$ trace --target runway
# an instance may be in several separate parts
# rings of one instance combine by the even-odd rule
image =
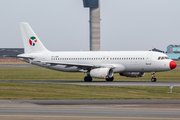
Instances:
[[[140,119],[147,120],[176,120],[180,119],[180,103],[172,104],[166,104],[166,102],[163,103],[165,104],[154,104],[148,100],[137,100],[140,102],[144,103],[148,103],[150,104],[126,104],[125,101],[117,100],[114,101],[119,101],[119,104],[88,104],[94,101],[94,103],[99,103],[95,101],[102,101],[100,100],[84,100],[87,104],[81,105],[61,105],[56,103],[61,103],[65,102],[65,100],[61,101],[62,100],[0,100],[0,119],[7,120],[33,120],[31,119],[47,120],[51,119],[56,120],[85,120],[83,119],[90,120],[110,120],[108,119],[117,120],[142,120]],[[151,100],[158,103],[164,100]],[[52,103],[50,104],[39,104],[37,103]],[[72,102],[76,101],[77,102],[78,100],[68,100]],[[131,101],[133,103],[133,100],[128,100],[127,99],[128,103]],[[106,101],[110,101],[113,103],[113,100],[104,100]],[[169,102],[173,102],[173,100],[169,100]],[[81,100],[78,102],[82,102],[83,100]]]
[[[51,119],[56,120],[85,120],[83,119],[90,120],[120,120],[118,119],[125,120],[180,120],[180,100],[167,100],[161,99],[157,100],[143,99],[116,99],[114,100],[0,100],[0,120],[31,120],[35,119],[42,120],[47,120]],[[49,84],[63,84],[88,85],[111,86],[170,86],[168,85],[180,86],[180,82],[158,82],[154,83],[150,82],[94,82],[67,81],[31,81],[1,80],[0,82],[21,82],[26,83]]]
[[[15,82],[30,83],[36,83],[51,84],[63,84],[78,85],[87,85],[102,86],[168,86],[172,85],[178,87],[180,86],[180,82],[138,82],[140,81],[132,82],[133,81],[127,82],[108,82],[104,81],[92,82],[76,81],[38,81],[32,80],[34,81],[28,80],[30,81],[18,80],[0,80],[0,82]]]

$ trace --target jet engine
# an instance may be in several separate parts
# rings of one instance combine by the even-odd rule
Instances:
[[[124,73],[118,73],[122,76],[131,77],[142,77],[146,74],[143,72],[122,72]]]
[[[112,68],[95,68],[97,69],[92,69],[89,74],[90,74],[91,77],[96,78],[104,78],[102,79],[108,78],[112,78],[113,76],[113,72]]]

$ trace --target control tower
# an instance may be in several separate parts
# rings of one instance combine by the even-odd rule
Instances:
[[[86,8],[90,8],[90,22],[89,20],[90,26],[90,51],[100,51],[100,1],[98,0],[83,0],[84,7]]]

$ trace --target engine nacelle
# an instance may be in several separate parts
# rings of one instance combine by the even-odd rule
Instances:
[[[97,69],[92,69],[90,72],[90,76],[94,78],[101,78],[106,79],[104,78],[109,78],[113,77],[113,70],[110,68],[95,68]]]
[[[131,77],[142,77],[146,74],[143,72],[122,72],[124,73],[118,73],[122,76]]]

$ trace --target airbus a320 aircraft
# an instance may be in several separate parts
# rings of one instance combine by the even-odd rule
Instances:
[[[157,72],[166,71],[176,68],[177,64],[172,60],[168,58],[168,56],[162,53],[150,51],[101,51],[95,52],[91,51],[83,52],[82,51],[78,52],[52,52],[46,49],[37,36],[31,28],[28,23],[22,22],[24,23],[20,23],[21,32],[24,45],[24,54],[17,55],[17,58],[32,64],[35,65],[55,70],[69,72],[83,72],[87,74],[87,75],[84,79],[85,82],[91,82],[93,77],[94,78],[106,79],[106,81],[113,81],[114,77],[113,78],[113,73],[119,73],[119,75],[129,77],[143,77],[145,74],[145,72],[151,72],[152,76],[151,81],[156,83],[156,79],[154,75],[156,71]]]

